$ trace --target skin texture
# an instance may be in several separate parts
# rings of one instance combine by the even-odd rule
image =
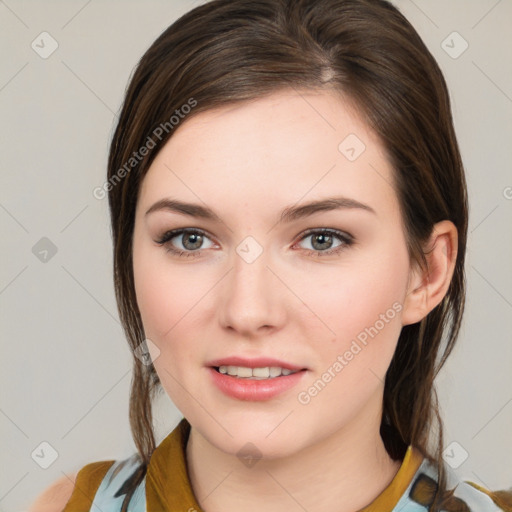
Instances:
[[[379,434],[384,381],[402,326],[419,321],[443,299],[450,281],[456,256],[456,229],[448,220],[437,224],[429,244],[430,274],[422,272],[409,261],[397,196],[393,188],[392,170],[379,141],[348,104],[332,93],[284,91],[249,103],[207,111],[184,121],[156,157],[142,183],[137,206],[133,244],[134,275],[137,299],[155,368],[168,395],[192,425],[187,451],[188,468],[194,492],[205,511],[308,510],[350,512],[366,506],[390,483],[401,463],[389,458]],[[233,355],[249,357],[271,356],[308,369],[297,386],[270,400],[259,402],[229,398],[213,385],[205,362]],[[298,401],[298,393],[309,389],[349,348],[358,335],[378,322],[383,314],[389,320],[307,405]],[[277,222],[284,208],[332,196],[345,196],[370,206],[376,213],[354,208],[325,211],[287,223]],[[145,214],[154,203],[166,197],[210,207],[223,221],[218,222],[162,210]],[[336,254],[324,255],[304,232],[310,228],[339,230],[352,236],[355,241]],[[199,256],[180,257],[166,250],[171,247],[194,253],[181,234],[163,246],[156,243],[168,230],[193,227],[206,231]],[[367,147],[355,161],[350,161],[337,147],[350,134],[355,134]],[[263,252],[250,264],[237,253],[237,246],[251,235]],[[235,454],[250,441],[263,458],[249,468]],[[335,237],[327,250],[344,244]],[[395,305],[394,316],[385,313]]]

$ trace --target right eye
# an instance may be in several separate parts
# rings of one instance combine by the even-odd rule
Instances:
[[[201,247],[205,239],[209,239],[203,231],[196,228],[182,228],[180,229],[172,230],[164,233],[156,242],[160,245],[165,246],[167,251],[175,254],[181,257],[196,257],[203,253]],[[176,247],[176,242],[172,242],[175,238],[181,246]]]

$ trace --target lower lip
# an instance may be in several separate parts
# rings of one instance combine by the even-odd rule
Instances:
[[[297,385],[307,371],[305,369],[289,375],[266,379],[259,380],[246,378],[239,378],[220,373],[213,368],[208,368],[214,383],[223,393],[235,399],[253,401],[262,401],[271,399]]]

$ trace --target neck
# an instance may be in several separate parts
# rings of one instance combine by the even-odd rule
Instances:
[[[358,419],[298,452],[278,459],[260,459],[251,467],[245,467],[235,455],[223,452],[213,445],[192,427],[187,445],[187,465],[193,491],[204,512],[223,512],[236,509],[240,512],[277,511],[303,512],[310,509],[319,512],[351,512],[362,509],[374,500],[391,482],[401,465],[401,461],[395,461],[389,457],[379,433],[380,416],[370,415],[363,412]]]

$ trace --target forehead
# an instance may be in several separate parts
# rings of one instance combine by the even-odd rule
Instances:
[[[170,139],[157,155],[143,181],[140,200],[146,203],[162,198],[165,193],[195,202],[199,199],[213,207],[259,207],[275,203],[288,205],[303,198],[311,200],[339,193],[352,196],[360,201],[397,202],[392,186],[392,172],[380,140],[364,123],[354,108],[334,93],[322,92],[297,92],[292,90],[275,93],[267,97],[202,112],[184,120]]]
[[[235,157],[246,158],[248,166],[256,157],[260,163],[270,158],[273,163],[277,160],[296,160],[305,157],[308,162],[311,156],[318,161],[319,153],[325,153],[325,158],[337,158],[340,151],[339,145],[347,136],[352,134],[354,139],[363,142],[371,154],[382,149],[377,138],[360,118],[359,114],[349,103],[333,93],[323,92],[285,90],[265,97],[233,105],[229,105],[203,112],[183,121],[164,150],[164,154],[180,157],[176,153],[192,147],[199,151],[198,156],[208,153],[210,157],[215,156],[224,161],[228,158]],[[187,161],[194,157],[188,154]]]

